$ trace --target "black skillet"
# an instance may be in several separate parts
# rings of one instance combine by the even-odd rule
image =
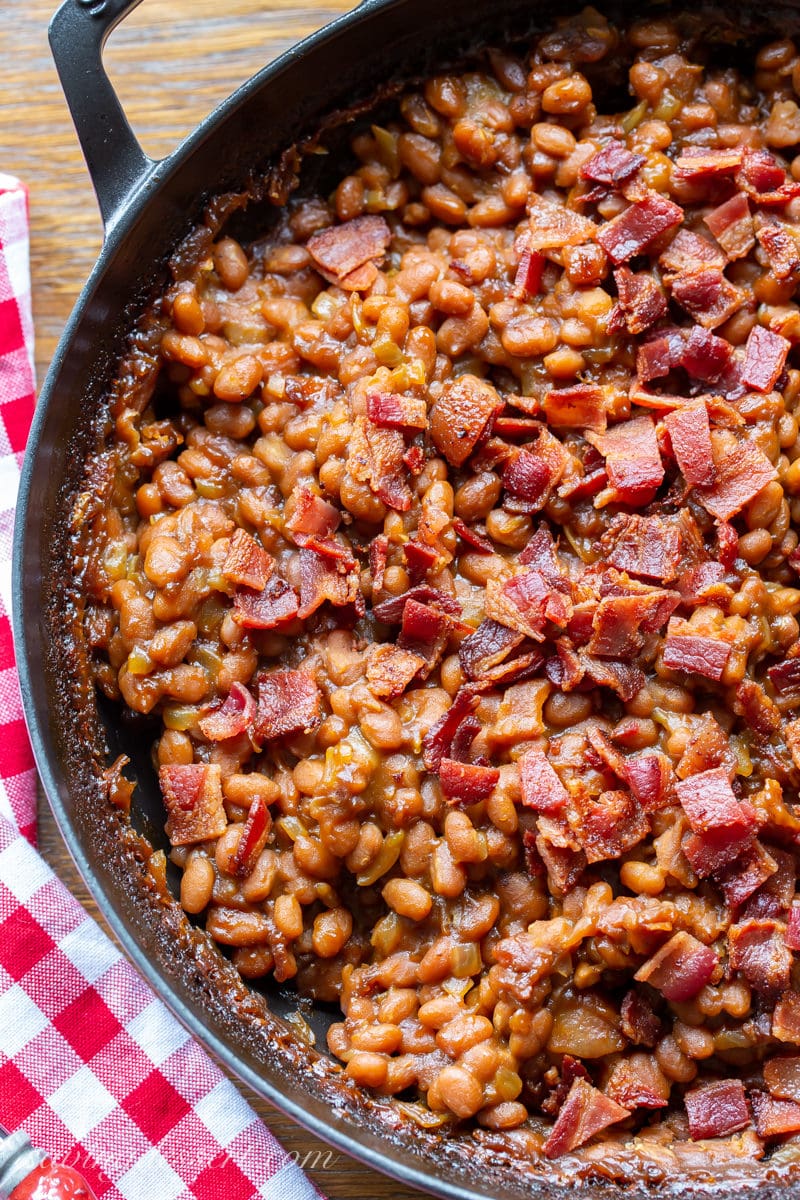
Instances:
[[[133,823],[157,846],[164,847],[162,806],[147,753],[148,731],[104,710],[81,683],[79,650],[69,636],[74,613],[64,595],[69,515],[81,482],[81,463],[102,429],[103,400],[137,316],[164,281],[166,260],[201,216],[209,197],[240,187],[284,149],[317,129],[326,115],[371,95],[391,78],[409,78],[482,44],[502,44],[548,23],[571,6],[530,0],[370,0],[294,48],[239,89],[162,162],[149,160],[136,141],[100,61],[106,36],[139,0],[65,0],[50,26],[51,47],[106,224],[104,247],[62,337],[40,398],[22,475],[14,555],[14,626],[23,699],[39,771],[63,835],[84,878],[131,961],[188,1028],[253,1089],[333,1145],[410,1186],[447,1198],[508,1200],[557,1197],[565,1184],[549,1168],[528,1170],[479,1142],[418,1127],[389,1104],[372,1100],[342,1080],[338,1069],[291,1034],[282,1017],[296,1008],[296,1001],[273,986],[251,994],[221,957],[152,883],[146,868],[147,851],[108,801],[99,772],[120,751],[130,756],[138,779]],[[780,36],[797,23],[797,2],[753,17],[754,36]],[[664,6],[616,0],[610,15],[664,10]],[[320,1046],[333,1013],[308,1014]],[[731,1178],[699,1189],[732,1198],[739,1187]],[[592,1182],[583,1194],[619,1196],[616,1185]],[[641,1183],[626,1192],[629,1197],[653,1194]],[[778,1190],[761,1178],[760,1198]],[[623,81],[618,108],[629,105]],[[671,1190],[682,1185],[678,1179],[660,1181]],[[309,159],[324,175],[325,159]]]

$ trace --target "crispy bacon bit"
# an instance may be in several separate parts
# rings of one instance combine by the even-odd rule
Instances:
[[[318,231],[312,235],[307,244],[308,251],[323,275],[345,290],[359,290],[366,284],[368,288],[374,279],[374,272],[362,274],[359,269],[382,258],[391,241],[391,230],[382,216],[366,215]]]
[[[312,540],[325,540],[338,528],[341,518],[337,508],[303,486],[297,488],[292,497],[294,505],[291,515],[285,522],[285,528],[298,546],[305,546]]]
[[[593,655],[621,659],[632,658],[643,648],[646,634],[657,632],[664,624],[680,602],[680,593],[657,589],[633,595],[604,597],[599,604],[593,617],[593,635],[588,645],[588,652]]]
[[[729,260],[737,260],[748,254],[755,244],[754,227],[747,196],[740,192],[723,204],[708,213],[704,219],[705,223],[725,252]]]
[[[796,951],[800,950],[800,904],[793,903],[790,909],[785,937],[785,943],[790,950]]]
[[[492,418],[501,412],[504,405],[495,388],[491,384],[473,375],[465,374],[444,384],[442,393],[430,411],[430,430],[432,439],[436,447],[452,466],[461,466],[469,457],[487,433]]]
[[[252,873],[257,859],[264,847],[270,829],[271,821],[265,800],[262,795],[256,795],[249,808],[248,815],[240,836],[233,862],[232,874],[237,878],[244,879]]]
[[[719,268],[708,267],[675,278],[671,285],[673,299],[704,327],[712,329],[722,324],[732,316],[745,302],[745,293],[728,280]]]
[[[383,428],[399,430],[409,429],[414,430],[423,430],[427,428],[428,421],[426,404],[423,398],[406,394],[394,393],[383,393],[374,391],[367,394],[366,400],[368,417],[371,422]]]
[[[433,547],[425,545],[413,538],[403,546],[403,554],[412,583],[418,583],[436,563],[439,557],[438,553]]]
[[[759,1136],[766,1139],[800,1132],[800,1104],[790,1100],[776,1099],[764,1092],[755,1090],[751,1094],[751,1103]]]
[[[586,858],[565,821],[540,815],[538,819],[538,833],[536,837],[536,849],[546,869],[549,890],[555,895],[562,896],[576,886],[587,865]]]
[[[724,148],[688,147],[676,160],[676,173],[681,179],[691,180],[724,174],[732,174],[741,166],[743,159],[743,151],[742,147]]]
[[[576,1078],[573,1083],[543,1149],[544,1154],[549,1158],[555,1158],[577,1148],[608,1127],[630,1116],[630,1112],[610,1097],[604,1095],[583,1078]]]
[[[482,728],[481,723],[477,717],[468,716],[461,723],[455,733],[451,744],[449,757],[460,762],[469,762],[471,748],[475,738]]]
[[[638,346],[637,351],[637,375],[640,383],[646,383],[669,374],[672,370],[681,365],[685,344],[683,330],[674,329],[654,337]]]
[[[730,927],[728,935],[730,965],[732,969],[740,971],[751,986],[759,993],[776,998],[789,987],[792,956],[785,944],[782,936],[783,926],[770,919],[748,921]]]
[[[478,679],[484,676],[491,668],[504,661],[524,640],[524,635],[491,619],[484,619],[474,632],[466,637],[459,648],[459,663],[469,679]]]
[[[646,812],[654,812],[663,808],[673,800],[674,776],[670,760],[661,752],[651,752],[628,758],[625,763],[624,779],[630,788],[633,795]]]
[[[427,770],[437,772],[442,759],[449,753],[454,737],[461,723],[471,715],[479,703],[479,694],[468,687],[461,687],[457,693],[450,708],[432,725],[423,738],[423,760]]]
[[[774,217],[759,217],[755,235],[768,258],[772,274],[779,280],[784,281],[789,279],[797,273],[800,268],[800,247],[788,228]]]
[[[630,793],[623,790],[608,790],[595,797],[579,791],[573,798],[578,815],[576,825],[579,840],[589,863],[618,858],[642,840],[650,831],[650,823],[647,816]]]
[[[619,305],[623,313],[628,332],[633,335],[640,334],[649,328],[664,316],[667,310],[667,298],[650,272],[633,273],[627,266],[621,266],[613,273],[618,291]]]
[[[714,244],[707,239],[682,227],[659,257],[659,265],[664,273],[665,281],[671,283],[674,277],[689,274],[708,267],[723,269],[726,264],[726,258]]]
[[[800,656],[792,658],[788,658],[781,662],[770,667],[767,672],[768,677],[776,692],[780,695],[785,695],[800,691]]]
[[[713,487],[698,489],[697,494],[705,508],[720,521],[729,521],[770,482],[777,477],[776,469],[760,448],[753,442],[745,439],[729,451],[720,453],[715,446],[714,461],[717,477]]]
[[[620,139],[611,139],[581,167],[580,175],[583,179],[610,187],[628,180],[645,164],[646,159],[641,155],[630,152]]]
[[[239,527],[232,536],[222,572],[230,582],[258,591],[262,591],[275,568],[275,561],[252,536]]]
[[[257,740],[264,741],[309,732],[319,724],[321,717],[321,694],[316,682],[305,670],[280,670],[269,672],[262,672],[257,676],[258,696],[258,707],[254,730]]]
[[[718,682],[722,681],[733,647],[728,643],[715,638],[693,634],[691,624],[674,618],[670,623],[662,655],[663,664],[670,669],[703,676]]]
[[[404,459],[405,445],[402,434],[397,430],[380,427],[369,421],[365,421],[363,428],[367,454],[367,462],[362,472],[374,494],[389,507],[401,512],[409,511],[412,503],[411,493],[406,480]]]
[[[481,553],[489,554],[494,553],[494,545],[487,535],[479,528],[471,527],[458,517],[454,517],[452,523],[453,527],[459,538],[472,548]]]
[[[743,837],[753,829],[756,823],[756,816],[751,804],[736,799],[725,767],[717,767],[680,780],[676,785],[677,795],[693,829],[700,833],[725,829]]]
[[[238,589],[234,596],[234,605],[233,618],[241,627],[255,629],[273,629],[285,624],[297,616],[299,605],[298,597],[292,588],[279,575],[273,575],[261,592],[248,589]]]
[[[219,741],[238,736],[245,732],[254,720],[256,711],[255,702],[251,694],[241,683],[234,681],[231,685],[229,693],[222,705],[214,710],[210,711],[198,721],[198,726],[204,737],[211,741]]]
[[[744,1129],[750,1124],[750,1116],[745,1096],[744,1087],[740,1080],[721,1080],[703,1085],[686,1093],[685,1100],[691,1139],[696,1141],[708,1138],[725,1137]]]
[[[424,468],[426,460],[423,448],[417,444],[411,444],[403,455],[403,462],[412,475],[419,475]]]
[[[217,764],[170,764],[159,767],[159,781],[167,812],[166,833],[173,845],[178,846],[202,842],[219,837],[227,827],[227,816],[224,808],[221,781],[221,767]]]
[[[315,612],[327,601],[337,607],[364,602],[360,590],[360,582],[358,572],[342,570],[312,549],[301,549],[299,553],[300,579],[300,604],[297,615],[304,620]]]
[[[567,388],[552,389],[546,393],[544,401],[544,411],[549,426],[553,428],[565,428],[588,429],[598,432],[604,432],[607,424],[604,392],[600,386],[585,384],[577,384]]]
[[[708,487],[712,486],[715,480],[715,471],[707,407],[705,401],[699,400],[667,414],[664,419],[676,460],[686,480],[690,485]]]
[[[536,251],[524,250],[520,258],[511,292],[511,296],[517,300],[524,301],[540,292],[543,270],[546,260],[543,254]]]
[[[604,457],[610,486],[617,500],[640,506],[651,501],[663,479],[664,471],[660,456],[653,422],[649,416],[641,416],[620,423],[604,434],[587,433],[587,438]]]
[[[792,991],[781,998],[775,1006],[772,1024],[772,1034],[778,1041],[796,1044],[800,1044],[800,994]]]
[[[451,619],[439,610],[409,598],[403,608],[402,628],[397,644],[401,649],[410,651],[424,660],[424,665],[418,672],[420,679],[425,679],[440,661],[445,649],[451,626]]]
[[[789,1057],[776,1057],[765,1062],[763,1069],[764,1079],[771,1094],[779,1099],[792,1100],[800,1102],[800,1057],[793,1056]]]
[[[523,754],[519,760],[521,799],[523,805],[548,816],[557,815],[566,807],[569,797],[560,779],[543,751],[537,747],[532,747]]]
[[[702,536],[691,514],[684,509],[678,516],[660,516],[644,517],[637,514],[619,514],[597,544],[603,560],[619,570],[644,579],[667,583],[675,580],[702,546]]]
[[[644,963],[634,976],[637,981],[648,983],[662,994],[667,1000],[678,1003],[688,1001],[698,994],[711,979],[718,964],[718,957],[715,951],[688,933],[683,931],[673,935],[658,952]]]
[[[489,797],[499,781],[500,773],[497,768],[460,762],[450,758],[442,757],[438,770],[443,793],[448,802],[462,802],[468,805],[474,804]]]
[[[740,189],[745,192],[761,205],[783,205],[800,193],[800,187],[795,181],[788,178],[783,167],[768,151],[746,148],[742,167],[737,176],[737,183]]]
[[[682,208],[654,192],[646,195],[643,199],[632,204],[623,212],[601,227],[596,238],[614,264],[618,265],[642,253],[662,234],[681,224],[684,215]]]
[[[587,678],[597,685],[607,687],[618,695],[625,703],[630,700],[644,687],[645,677],[641,669],[636,664],[607,660],[601,660],[581,650],[580,655],[580,665]]]
[[[636,1053],[619,1060],[613,1066],[605,1087],[605,1093],[618,1103],[632,1111],[639,1107],[653,1109],[666,1107],[669,1103],[670,1083],[650,1054]]]
[[[366,669],[366,676],[370,689],[375,696],[382,698],[398,696],[402,693],[425,664],[425,659],[414,653],[389,644],[379,644],[371,646]]]
[[[592,240],[598,227],[589,219],[535,193],[532,197],[532,205],[529,219],[528,248],[533,251],[559,250],[567,246],[576,246]]]
[[[742,383],[756,391],[767,392],[772,391],[784,370],[788,353],[792,345],[787,339],[761,326],[756,325],[751,329],[746,345],[746,352],[741,374]]]
[[[653,1009],[651,1002],[640,990],[629,990],[622,1001],[620,1012],[620,1025],[622,1033],[634,1044],[653,1047],[661,1035],[661,1022]]]
[[[761,735],[768,737],[779,728],[781,720],[780,711],[758,683],[746,677],[738,686],[733,710],[746,721],[748,726]]]
[[[487,582],[485,609],[487,617],[538,641],[542,641],[548,621],[565,628],[572,611],[571,602],[561,593],[554,590],[540,572],[533,570],[525,572],[505,581],[494,578]]]
[[[531,506],[529,511],[537,511],[544,506],[552,480],[552,473],[546,461],[523,448],[519,450],[507,460],[503,472],[503,485],[510,495],[525,501],[527,505]]]
[[[421,584],[400,595],[391,597],[374,607],[373,614],[376,619],[386,624],[394,624],[403,622],[404,610],[408,601],[414,600],[421,604],[431,604],[450,616],[460,616],[462,607],[456,598],[428,585]]]
[[[372,592],[373,596],[377,595],[383,588],[384,577],[388,558],[389,542],[387,535],[381,534],[372,539],[369,548],[369,567],[372,584]]]
[[[774,918],[791,922],[791,915],[796,883],[796,868],[794,856],[771,845],[768,852],[756,841],[759,852],[768,858],[773,867],[767,878],[755,892],[750,896],[740,914],[739,920]],[[790,950],[799,948],[790,942],[788,923],[784,941]]]
[[[716,873],[716,881],[722,889],[728,904],[732,909],[740,908],[777,871],[777,863],[763,847],[757,839],[732,863]]]
[[[715,383],[721,379],[730,368],[733,360],[733,352],[730,343],[707,330],[700,325],[695,325],[691,330],[686,340],[680,359],[680,364],[692,378],[711,383]]]

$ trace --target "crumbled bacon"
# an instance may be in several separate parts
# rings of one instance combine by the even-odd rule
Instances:
[[[612,1068],[604,1092],[622,1106],[632,1111],[638,1108],[653,1109],[666,1107],[669,1103],[670,1089],[669,1081],[660,1069],[651,1054],[635,1053],[616,1062]]]
[[[341,516],[337,508],[303,486],[296,488],[292,498],[294,506],[291,514],[285,523],[285,528],[299,547],[307,545],[310,540],[325,540],[339,527]]]
[[[657,632],[665,623],[680,601],[680,593],[657,589],[633,595],[604,597],[600,602],[593,617],[593,636],[588,645],[588,653],[602,657],[625,659],[633,657],[643,648],[646,634]]]
[[[556,896],[563,896],[576,886],[587,865],[586,857],[565,822],[557,818],[552,818],[541,815],[538,819],[538,833],[536,837],[536,849],[546,869],[548,889]]]
[[[674,775],[670,761],[667,756],[659,752],[648,752],[625,759],[625,772],[624,777],[633,795],[646,812],[655,812],[665,807],[672,799],[674,784]]]
[[[787,356],[792,344],[787,339],[762,326],[754,325],[747,339],[745,358],[741,373],[742,382],[748,387],[761,392],[768,392],[773,390],[785,367]]]
[[[604,434],[587,433],[587,438],[604,457],[610,486],[615,498],[623,502],[638,505],[649,504],[662,481],[664,473],[653,423],[649,416],[641,416],[620,423]]]
[[[295,592],[281,576],[273,575],[261,592],[245,588],[237,589],[234,598],[233,620],[245,628],[266,630],[277,628],[294,619],[298,615],[299,601]]]
[[[327,601],[337,607],[363,603],[360,587],[360,580],[357,572],[339,569],[335,563],[328,560],[314,550],[302,548],[299,552],[300,584],[300,604],[297,614],[299,618],[305,620],[316,611]]]
[[[424,660],[424,666],[419,671],[419,678],[425,679],[442,658],[451,627],[451,620],[447,615],[439,610],[412,598],[407,600],[403,610],[402,628],[396,644],[403,649],[410,651]]]
[[[516,272],[511,294],[517,300],[524,301],[540,292],[543,270],[546,260],[543,254],[530,250],[523,250]]]
[[[730,783],[727,771],[721,766],[681,779],[676,785],[677,795],[693,829],[701,833],[725,829],[743,837],[753,829],[756,823],[756,814],[748,802],[737,800]]]
[[[604,432],[607,424],[604,391],[599,385],[576,384],[566,388],[551,389],[546,393],[544,401],[544,411],[549,426],[558,429],[562,428],[589,429],[596,432]]]
[[[387,535],[381,534],[372,539],[369,548],[369,568],[371,577],[373,598],[383,589],[384,577],[388,559],[389,541]]]
[[[796,866],[794,856],[771,845],[768,852],[759,842],[755,842],[760,857],[769,860],[771,867],[766,879],[749,897],[739,915],[739,920],[759,919],[768,917],[788,921],[785,941],[789,949],[800,949],[800,946],[792,945],[789,934],[789,928],[796,883]]]
[[[734,711],[743,718],[749,727],[767,738],[779,728],[781,720],[780,711],[774,703],[766,694],[762,686],[753,680],[746,678],[737,686]]]
[[[705,223],[725,252],[729,260],[736,260],[748,254],[755,244],[753,221],[747,196],[739,191],[730,199],[707,214],[704,219]]]
[[[630,205],[627,209],[600,228],[596,238],[614,264],[618,265],[645,251],[659,236],[680,224],[683,219],[683,209],[656,193],[647,193],[644,198]]]
[[[789,912],[785,937],[785,943],[790,950],[800,950],[800,904],[792,903]]]
[[[394,429],[383,428],[367,420],[363,426],[367,462],[362,472],[374,494],[389,507],[401,512],[409,511],[412,503],[411,493],[406,479],[405,444],[402,433]]]
[[[611,1098],[604,1095],[583,1078],[576,1078],[573,1083],[543,1149],[544,1154],[549,1158],[555,1158],[577,1148],[608,1127],[629,1117],[631,1113]]]
[[[610,187],[628,180],[645,164],[646,160],[642,155],[633,153],[618,139],[612,138],[581,167],[580,174],[583,179]]]
[[[461,687],[457,693],[450,708],[429,728],[423,739],[423,760],[427,770],[437,772],[443,757],[448,756],[455,735],[462,722],[471,716],[479,701],[479,694],[468,687]]]
[[[670,622],[662,654],[663,664],[670,669],[703,676],[718,682],[722,681],[732,650],[731,644],[715,638],[694,634],[689,623],[675,619]]]
[[[487,433],[492,418],[501,412],[504,405],[495,388],[484,380],[472,375],[465,374],[444,384],[441,395],[430,411],[430,433],[435,446],[453,466],[461,466],[469,457]]]
[[[614,278],[617,285],[619,306],[624,316],[626,326],[630,334],[637,335],[648,329],[665,315],[667,310],[666,296],[650,272],[633,273],[627,266],[620,266],[614,273]]]
[[[490,554],[494,552],[494,545],[487,535],[481,529],[468,525],[458,517],[454,517],[452,523],[455,531],[461,540],[480,553]]]
[[[367,416],[371,422],[383,428],[399,430],[425,430],[428,423],[427,408],[423,398],[403,393],[388,393],[371,391],[366,396]]]
[[[402,623],[405,607],[408,601],[414,600],[421,604],[429,604],[452,616],[460,616],[462,607],[457,599],[438,589],[421,583],[398,596],[393,596],[374,607],[373,612],[376,619],[385,624]]]
[[[232,873],[236,878],[245,879],[250,875],[265,844],[271,825],[271,821],[266,802],[262,795],[257,794],[252,800],[244,826],[241,832],[232,865]]]
[[[679,304],[703,327],[713,329],[727,321],[745,302],[745,293],[727,279],[719,268],[707,267],[693,272],[676,276],[671,285],[672,297]]]
[[[595,797],[580,791],[573,798],[577,813],[576,830],[581,845],[589,863],[618,858],[642,840],[650,831],[650,823],[646,814],[632,795],[624,790],[608,790]]]
[[[379,644],[371,646],[366,669],[366,679],[373,694],[379,698],[396,697],[402,693],[425,664],[425,659],[414,653],[389,644]]]
[[[411,581],[416,584],[426,575],[437,562],[439,558],[437,551],[431,546],[427,546],[415,539],[411,539],[403,546],[403,554]]]
[[[800,1101],[800,1056],[772,1058],[765,1062],[763,1069],[764,1079],[771,1094],[780,1099]]]
[[[619,661],[603,660],[580,651],[580,665],[586,677],[596,685],[606,687],[615,692],[624,703],[629,701],[644,687],[645,677],[643,671],[635,664]]]
[[[683,330],[674,329],[652,337],[637,347],[637,375],[640,383],[646,383],[665,376],[681,364],[685,345]]]
[[[690,377],[711,383],[716,383],[730,370],[733,359],[733,353],[731,345],[728,341],[715,335],[701,325],[695,325],[690,331],[683,348],[680,358],[680,365]]]
[[[661,1022],[654,1010],[650,1000],[642,991],[631,989],[623,998],[620,1010],[620,1023],[623,1034],[634,1044],[654,1047],[661,1033]]]
[[[711,979],[718,965],[718,957],[714,949],[704,944],[687,932],[682,931],[675,934],[649,959],[636,972],[635,979],[640,982],[647,982],[670,1001],[681,1003],[694,998]]]
[[[620,570],[644,579],[667,583],[676,580],[688,562],[702,546],[702,537],[691,514],[684,510],[677,516],[660,516],[644,517],[637,514],[621,514],[615,517],[597,545],[604,561]]]
[[[539,571],[530,570],[506,580],[494,578],[487,581],[485,609],[487,617],[537,641],[543,641],[548,621],[560,627],[566,626],[572,611],[571,603],[562,593],[555,591]]]
[[[664,422],[669,434],[673,452],[685,479],[690,485],[708,487],[713,485],[716,473],[714,463],[707,406],[703,400],[699,400],[665,415]]]
[[[159,782],[167,812],[166,833],[174,846],[189,845],[217,838],[226,830],[228,822],[223,803],[221,779],[221,767],[217,764],[194,764],[163,764],[159,770]]]
[[[732,969],[740,971],[747,981],[756,991],[769,997],[776,998],[789,987],[792,957],[783,940],[783,926],[771,919],[752,919],[740,924],[731,925],[728,933],[729,961]]]
[[[791,1100],[777,1099],[761,1091],[753,1090],[750,1097],[757,1130],[760,1137],[767,1139],[784,1136],[800,1132],[800,1103]]]
[[[774,1009],[772,1025],[772,1035],[779,1041],[800,1045],[800,994],[791,990],[779,1000]]]
[[[747,846],[738,858],[728,866],[716,873],[716,881],[722,889],[727,903],[733,909],[741,908],[769,879],[777,870],[777,863],[757,840]]]
[[[444,756],[440,761],[438,771],[443,793],[447,801],[461,802],[467,805],[474,804],[489,797],[499,781],[500,773],[497,768],[460,762]]]
[[[726,266],[726,259],[717,246],[707,239],[682,227],[677,232],[669,245],[659,257],[659,265],[664,273],[665,282],[672,283],[675,277],[692,273],[705,268],[715,268],[720,270]]]
[[[503,485],[510,495],[525,501],[528,511],[535,512],[544,506],[552,481],[552,473],[546,461],[523,448],[519,450],[507,460],[503,472]]]
[[[533,251],[559,250],[567,246],[576,246],[592,240],[597,230],[596,225],[589,219],[561,205],[534,193],[529,217],[528,248]]]
[[[369,286],[374,279],[374,272],[361,273],[360,269],[382,258],[391,241],[391,230],[382,216],[366,215],[320,230],[312,235],[307,244],[307,248],[316,265],[325,276],[346,290],[360,290],[364,285]]]
[[[250,692],[240,683],[235,681],[231,684],[229,693],[221,706],[206,713],[198,722],[198,726],[204,737],[211,741],[220,741],[241,735],[249,728],[255,718],[256,708],[255,702]]]
[[[767,675],[776,692],[780,695],[786,695],[800,691],[800,656],[789,658],[768,668]]]
[[[751,1123],[742,1081],[728,1079],[705,1084],[686,1093],[685,1100],[691,1138],[696,1141],[708,1138],[724,1137],[740,1131]]]
[[[474,632],[464,639],[459,648],[459,662],[467,677],[472,680],[482,678],[491,668],[504,661],[524,640],[524,635],[491,619],[484,619]]]
[[[279,670],[270,672],[263,671],[257,676],[258,706],[254,730],[257,740],[264,741],[308,732],[317,726],[321,718],[321,693],[315,681],[305,670]]]
[[[709,488],[700,488],[697,493],[705,508],[720,521],[729,521],[770,482],[776,478],[776,469],[760,448],[753,442],[745,439],[729,451],[720,453],[714,447],[714,462],[716,473],[716,482]]]
[[[769,261],[772,274],[779,280],[784,281],[795,277],[800,267],[800,248],[796,239],[785,226],[774,217],[759,217],[755,235]]]
[[[259,591],[263,590],[275,568],[275,561],[250,534],[238,527],[232,536],[222,572],[231,583]]]
[[[474,716],[466,716],[458,727],[451,741],[449,757],[460,762],[469,762],[473,741],[482,728],[480,720]]]
[[[523,805],[548,816],[555,815],[563,811],[569,798],[566,789],[542,749],[533,746],[523,754],[519,760],[521,799]]]
[[[743,159],[743,151],[742,147],[720,148],[696,147],[690,146],[680,154],[675,163],[676,173],[679,178],[694,181],[712,176],[733,174],[741,166]]]

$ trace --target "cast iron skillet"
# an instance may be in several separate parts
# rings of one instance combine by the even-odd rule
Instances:
[[[83,685],[80,639],[71,638],[75,610],[65,595],[71,514],[82,483],[82,462],[104,431],[106,392],[138,314],[165,281],[165,261],[201,216],[209,197],[241,187],[288,146],[317,130],[324,116],[371,95],[391,78],[410,78],[481,43],[500,44],[553,21],[553,7],[538,0],[368,0],[261,71],[225,102],[169,157],[156,164],[139,148],[101,64],[103,41],[138,0],[64,0],[49,30],[53,53],[98,197],[106,231],[104,248],[62,337],[40,399],[22,474],[14,552],[14,626],[22,692],[37,764],[57,820],[78,867],[130,959],[185,1025],[253,1089],[333,1145],[406,1183],[440,1197],[555,1200],[565,1181],[557,1165],[531,1169],[505,1160],[484,1134],[472,1139],[422,1130],[387,1103],[369,1098],[348,1082],[326,1057],[314,1054],[280,1019],[298,1004],[273,984],[260,994],[247,988],[213,945],[193,928],[147,869],[149,847],[110,804],[101,769],[122,751],[130,757],[138,780],[133,824],[154,846],[164,848],[163,809],[146,748],[153,736],[113,711],[100,711],[91,689]],[[798,23],[798,0],[749,17],[737,5],[736,18],[763,36],[782,36]],[[649,5],[630,0],[610,0],[609,15],[639,14]],[[779,1189],[759,1167],[747,1177],[765,1198]],[[594,1181],[586,1186],[587,1197],[619,1196],[618,1186]],[[308,1014],[321,1046],[333,1013]],[[732,1198],[745,1180],[718,1179],[717,1194]],[[628,1196],[652,1195],[650,1188],[634,1177]],[[650,1183],[686,1190],[685,1180],[651,1178]]]

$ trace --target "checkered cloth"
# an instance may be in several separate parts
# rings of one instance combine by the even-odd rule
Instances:
[[[36,776],[23,722],[9,625],[12,527],[21,458],[33,411],[34,393],[26,191],[16,179],[0,174],[0,1122],[12,1131],[22,1126],[35,1144],[79,1169],[100,1200],[313,1200],[320,1195],[220,1071],[150,991],[102,931],[61,884],[34,849]]]

